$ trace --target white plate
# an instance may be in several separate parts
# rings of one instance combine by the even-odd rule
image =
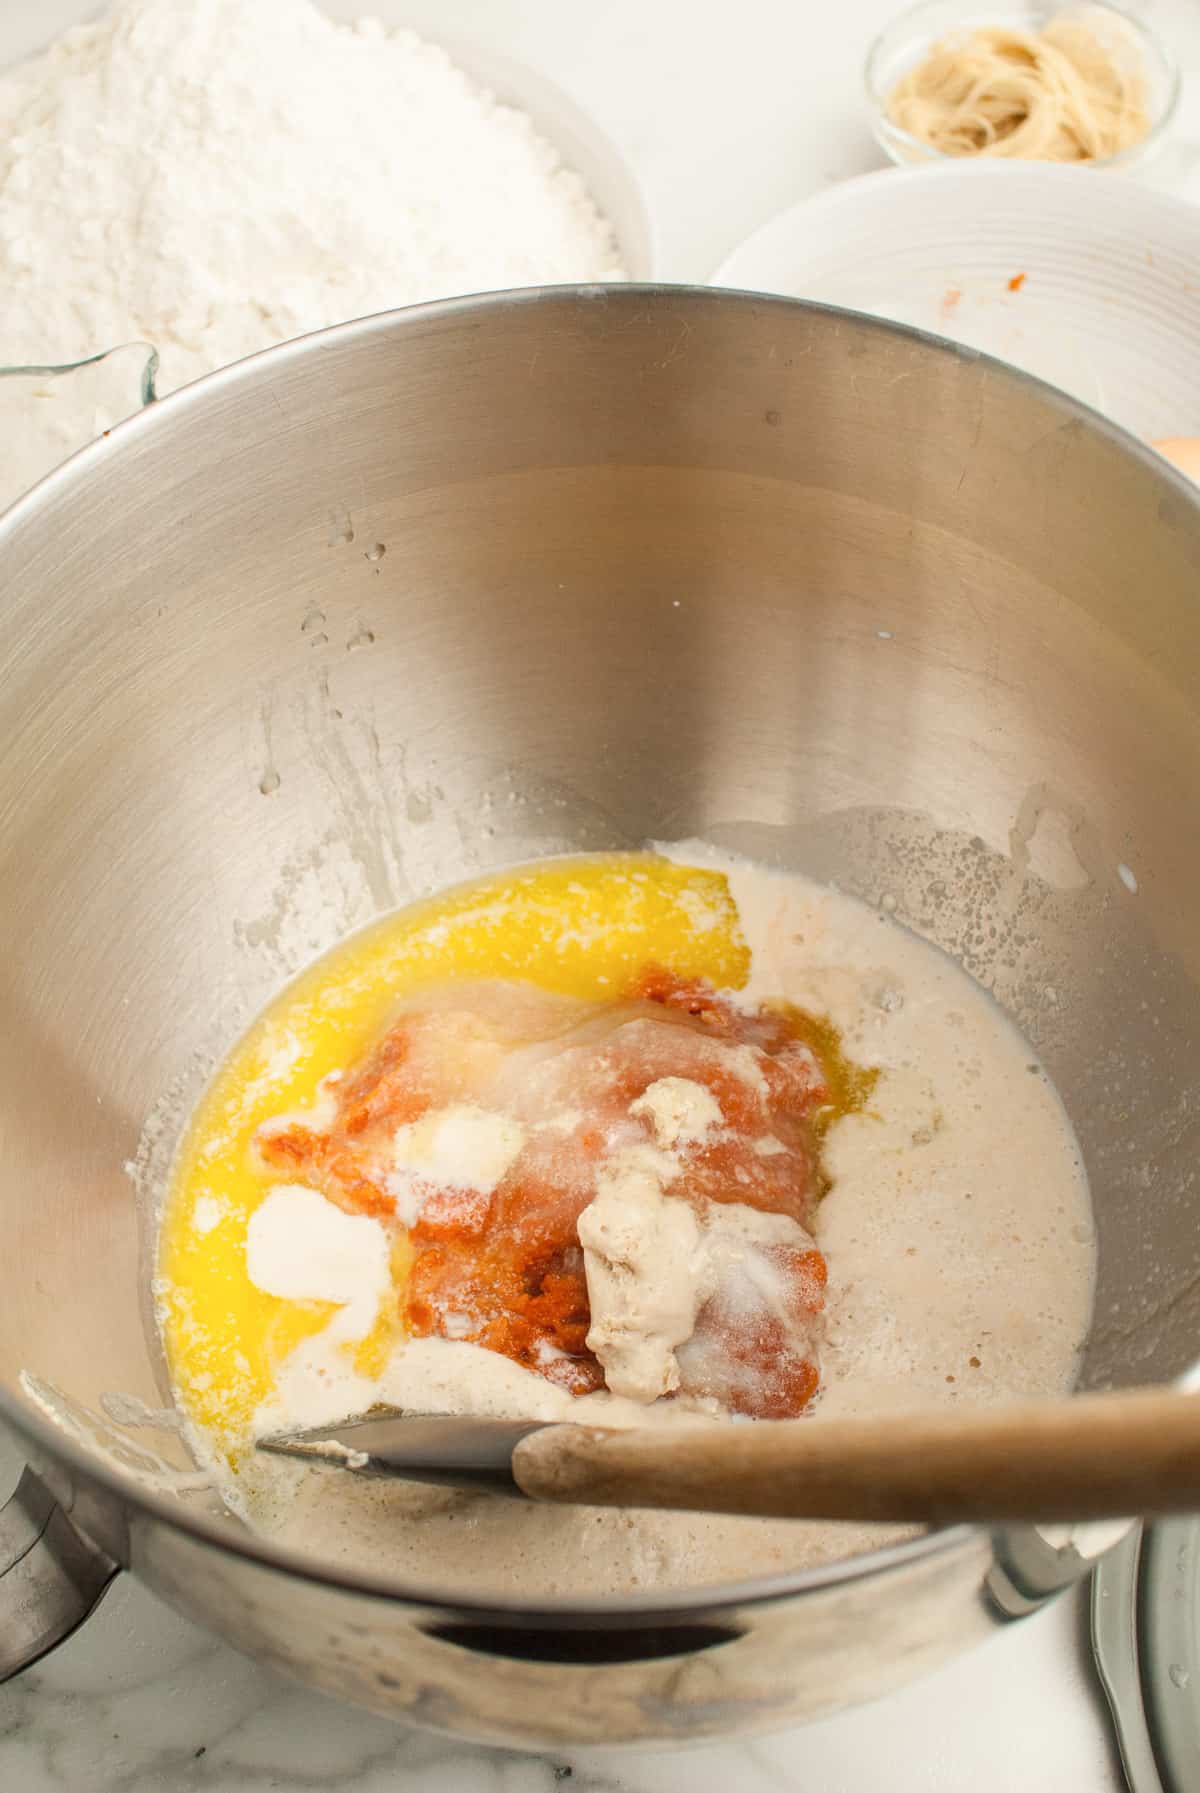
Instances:
[[[999,357],[1062,388],[1141,436],[1200,435],[1200,207],[1112,174],[1043,165],[975,165],[871,174],[842,184],[774,219],[735,250],[712,277],[718,285],[806,297],[914,325]]]

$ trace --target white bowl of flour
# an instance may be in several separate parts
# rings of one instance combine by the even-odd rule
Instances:
[[[160,394],[263,348],[357,316],[452,296],[521,287],[650,278],[654,271],[653,231],[645,200],[625,160],[594,123],[545,77],[464,44],[432,44],[404,28],[384,0],[388,17],[343,25],[303,0],[126,0],[90,23],[88,0],[66,0],[48,11],[5,7],[0,27],[0,184],[0,368],[62,366],[138,340],[158,349]],[[33,392],[27,380],[0,381],[0,418],[11,447],[0,466],[0,509],[71,451],[136,408],[136,392],[98,412],[95,392],[61,376]]]

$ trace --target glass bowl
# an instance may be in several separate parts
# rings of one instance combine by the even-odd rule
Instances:
[[[1088,162],[1085,166],[1127,170],[1144,163],[1162,146],[1177,106],[1180,90],[1180,68],[1169,46],[1140,18],[1104,0],[1001,0],[990,6],[983,0],[923,0],[897,17],[874,41],[866,59],[865,78],[875,137],[892,161],[902,165],[1003,160],[995,157],[954,157],[939,150],[890,121],[887,102],[899,79],[924,58],[935,43],[989,25],[1005,25],[1036,32],[1063,15],[1079,18],[1112,35],[1141,60],[1146,86],[1146,106],[1151,125],[1145,137],[1117,155]]]
[[[77,361],[51,365],[0,366],[0,513],[71,455],[156,399],[157,352],[151,344],[134,340]]]

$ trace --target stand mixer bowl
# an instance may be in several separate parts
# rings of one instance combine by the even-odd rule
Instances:
[[[1097,1214],[1099,1275],[1084,1386],[1174,1381],[1189,1370],[1200,1338],[1200,1001],[1194,895],[1200,881],[1200,502],[1158,458],[1068,399],[992,361],[868,318],[751,294],[592,287],[454,303],[354,323],[256,357],[153,406],[56,472],[0,522],[0,815],[0,1131],[0,1413],[32,1466],[0,1524],[0,1669],[17,1670],[77,1622],[119,1565],[250,1653],[331,1692],[410,1721],[510,1745],[695,1738],[784,1724],[879,1695],[1075,1579],[1122,1529],[946,1531],[862,1559],[755,1583],[587,1602],[471,1602],[388,1574],[358,1575],[254,1537],[194,1484],[180,1438],[152,1424],[170,1394],[150,1319],[154,1204],[181,1124],[216,1060],[288,976],[347,932],[428,889],[538,854],[695,837],[837,882],[954,954],[1012,1012],[1062,1092],[1085,1154]]]

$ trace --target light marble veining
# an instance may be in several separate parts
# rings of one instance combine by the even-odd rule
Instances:
[[[1083,1600],[1074,1596],[997,1636],[981,1652],[870,1708],[756,1743],[648,1754],[578,1752],[548,1759],[475,1748],[405,1730],[283,1682],[178,1617],[142,1587],[122,1578],[87,1625],[42,1665],[0,1689],[0,1789],[5,1793],[496,1793],[941,1793],[1116,1793],[1123,1786],[1085,1647]],[[577,0],[327,0],[327,10],[344,17],[366,12],[479,42],[484,48],[539,65],[602,123],[637,166],[660,224],[662,277],[701,281],[735,244],[774,213],[833,181],[881,165],[863,114],[859,73],[866,43],[898,6],[898,0],[743,0],[734,10],[717,0],[610,0],[600,7]],[[1161,178],[1200,198],[1200,11],[1191,0],[1125,1],[1170,31],[1189,70],[1177,146]],[[87,0],[7,0],[0,12],[0,63],[95,9]],[[0,1499],[16,1479],[16,1452],[0,1437]]]
[[[1121,1785],[1073,1637],[1077,1612],[1067,1603],[986,1645],[987,1675],[977,1657],[869,1710],[755,1742],[672,1752],[572,1752],[549,1759],[482,1749],[407,1730],[305,1691],[253,1665],[180,1618],[135,1583],[119,1583],[87,1627],[42,1666],[0,1691],[0,1785],[9,1793],[288,1793],[334,1788],[343,1793],[699,1793],[884,1793],[964,1793],[963,1775],[975,1763],[980,1793],[1062,1793],[1067,1787],[1114,1793]],[[1035,1721],[1040,1687],[1049,1673],[1062,1701],[1052,1723]],[[1006,1697],[987,1705],[987,1686]],[[1062,1658],[1074,1665],[1064,1678]]]

